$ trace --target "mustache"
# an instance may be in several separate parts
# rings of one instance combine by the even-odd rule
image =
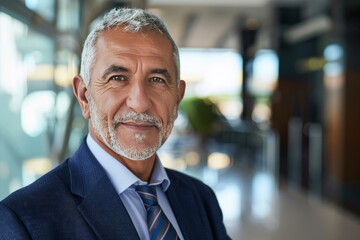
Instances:
[[[138,123],[142,123],[154,125],[156,128],[160,129],[162,128],[162,124],[160,120],[159,119],[155,117],[145,113],[127,112],[128,113],[123,113],[119,115],[114,117],[113,124],[114,128],[115,128],[121,123],[127,121],[132,121]]]

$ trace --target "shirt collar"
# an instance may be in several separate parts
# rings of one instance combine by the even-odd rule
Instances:
[[[160,160],[157,156],[154,165],[152,174],[149,183],[145,183],[136,176],[120,162],[113,157],[102,148],[93,138],[89,133],[86,140],[88,147],[102,167],[104,168],[109,178],[116,190],[119,195],[127,189],[133,185],[142,184],[156,185],[160,185],[164,193],[170,185],[170,181],[164,168]]]

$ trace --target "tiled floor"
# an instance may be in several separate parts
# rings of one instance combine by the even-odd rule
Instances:
[[[360,218],[336,206],[317,198],[308,196],[303,193],[289,187],[285,187],[279,188],[274,178],[271,174],[261,171],[254,171],[243,166],[235,166],[228,169],[217,171],[206,168],[190,173],[200,178],[212,187],[216,193],[224,214],[224,219],[229,235],[235,240],[330,240],[341,240],[345,239],[350,240],[360,239]]]

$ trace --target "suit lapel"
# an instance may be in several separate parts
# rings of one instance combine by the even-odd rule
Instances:
[[[166,192],[168,199],[181,231],[185,239],[194,239],[194,237],[191,237],[193,229],[193,227],[189,221],[186,220],[192,215],[191,211],[187,211],[191,208],[184,208],[183,204],[180,203],[184,201],[191,204],[193,202],[191,198],[186,192],[182,194],[181,199],[178,198],[176,190],[172,187],[172,183],[169,188]]]
[[[79,210],[85,219],[98,237],[100,239],[139,239],[138,235],[129,215],[121,200],[107,178],[104,178],[99,181],[90,193],[84,199],[78,207]]]
[[[78,206],[78,210],[95,233],[99,239],[140,239],[130,217],[126,209],[111,183],[104,170],[90,151],[84,140],[77,152],[69,159],[69,167],[71,178],[71,191],[76,195],[82,197],[82,200]]]
[[[176,178],[174,174],[171,173],[171,171],[167,171],[171,184],[169,188],[166,192],[166,194],[175,216],[182,233],[185,239],[210,239],[207,232],[208,231],[205,222],[206,216],[203,216],[204,212],[202,206],[197,203],[199,203],[195,198],[190,186],[187,186]]]

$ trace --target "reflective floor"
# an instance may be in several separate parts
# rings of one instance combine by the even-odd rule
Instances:
[[[217,196],[224,215],[224,220],[228,233],[233,240],[356,240],[360,239],[360,217],[338,206],[318,197],[304,193],[288,184],[280,184],[276,174],[278,167],[278,161],[276,157],[276,136],[270,132],[259,134],[247,131],[238,131],[233,142],[208,141],[206,145],[201,145],[199,139],[193,135],[180,135],[175,137],[171,136],[158,153],[165,166],[183,171],[201,180],[213,188]],[[250,141],[248,140],[259,140],[259,135],[261,141]]]
[[[233,240],[300,240],[308,239],[325,240],[360,239],[360,218],[338,207],[317,198],[308,196],[288,186],[279,188],[276,180],[273,175],[263,171],[255,171],[241,164],[234,164],[231,168],[214,171],[208,168],[201,168],[187,172],[201,179],[212,187],[215,191],[223,211],[225,223],[229,234]]]

